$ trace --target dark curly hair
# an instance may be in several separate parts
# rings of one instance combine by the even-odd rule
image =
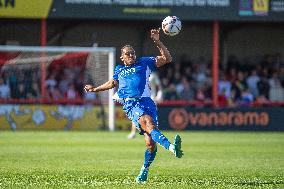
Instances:
[[[124,45],[121,49],[121,55],[123,53],[123,49],[126,48],[130,48],[134,49],[132,46],[127,44],[128,45]]]

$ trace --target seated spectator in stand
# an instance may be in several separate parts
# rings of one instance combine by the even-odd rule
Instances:
[[[254,97],[257,97],[259,94],[257,86],[258,81],[259,83],[260,78],[257,74],[257,70],[255,69],[254,68],[251,72],[251,73],[246,80],[247,84],[247,85],[249,89],[252,93]]]
[[[157,103],[162,102],[163,98],[163,95],[161,82],[159,78],[157,73],[156,72],[152,72],[149,78],[150,85],[151,91],[151,98]]]
[[[170,81],[172,81],[174,76],[174,74],[173,69],[167,69],[166,72],[166,78]]]
[[[7,85],[1,77],[0,80],[0,99],[9,99],[10,97],[11,92],[10,94],[10,88],[8,84]]]
[[[268,54],[266,55],[264,55],[263,61],[261,63],[262,69],[266,69],[268,73],[268,74],[272,74],[275,68],[276,68],[274,62],[273,56]]]
[[[284,55],[283,57],[284,54],[278,53],[276,53],[274,59],[274,63],[276,70],[278,70],[282,68],[283,67],[284,69]]]
[[[270,88],[269,91],[269,99],[272,101],[284,101],[284,90],[278,77],[278,76],[277,72],[274,72],[272,76],[269,80],[269,82],[268,80]]]
[[[281,83],[282,87],[284,87],[284,66],[280,68],[279,73],[279,79]],[[284,63],[283,62],[283,64],[284,64]]]
[[[19,71],[14,67],[16,65],[13,65],[12,68],[13,69],[8,71],[10,71],[9,74],[10,74],[8,80],[9,80],[9,84],[11,93],[11,97],[13,98],[17,98],[17,94],[19,82],[18,77],[17,75]]]
[[[199,101],[204,102],[206,98],[204,91],[202,88],[198,88],[196,93],[196,97],[195,97],[197,101]]]
[[[179,73],[180,76],[181,72],[181,64],[177,62],[178,63],[174,63],[173,66],[174,74]],[[176,77],[175,75],[174,77]]]
[[[234,83],[237,79],[237,72],[236,68],[233,67],[229,69],[227,75],[228,80],[232,83]]]
[[[69,79],[69,77],[65,72],[66,72],[70,71],[67,69],[65,71],[63,74],[62,76],[61,74],[60,80],[58,84],[58,88],[62,95],[65,95],[69,87],[70,83],[72,83],[72,80]]]
[[[168,89],[168,87],[170,83],[169,79],[167,77],[163,77],[161,81],[162,91],[163,95],[163,99],[164,99],[164,95],[165,91],[169,90]]]
[[[183,77],[181,81],[177,86],[176,89],[177,87],[177,91],[179,98],[180,96],[180,100],[193,100],[194,98],[194,89],[190,87],[190,84],[186,77]]]
[[[72,83],[71,82],[68,86],[68,88],[65,94],[65,97],[68,99],[78,99],[80,97],[79,94],[75,89],[75,85]]]
[[[244,91],[247,87],[247,85],[244,78],[244,73],[240,71],[239,71],[237,75],[237,80],[233,83],[232,87],[233,91],[234,89],[236,93],[235,94],[235,99],[233,100],[241,99],[242,91]]]
[[[234,89],[232,89],[230,93],[230,97],[228,99],[227,97],[227,102],[229,107],[235,107],[236,105],[236,100],[235,102],[236,97],[236,93]]]
[[[265,75],[261,75],[260,77],[260,81],[257,83],[257,87],[259,92],[259,95],[264,95],[268,100],[269,98],[269,83],[267,77]]]
[[[242,91],[241,92],[241,96],[238,102],[239,102],[240,105],[244,106],[248,106],[252,104],[254,100],[254,98],[252,94],[249,90],[250,89],[246,88]]]
[[[178,93],[177,93],[175,85],[172,83],[171,83],[168,88],[164,89],[163,93],[164,95],[164,100],[178,100],[179,98]]]
[[[37,82],[35,81],[33,83],[32,81],[31,89],[27,92],[27,96],[28,100],[30,98],[40,98],[41,94],[40,96],[40,90]]]
[[[55,73],[51,73],[50,75],[45,82],[46,88],[50,87],[53,88],[57,85],[56,76],[56,74]]]
[[[201,70],[200,66],[197,65],[197,67],[196,65],[197,71],[195,75],[195,78],[194,78],[197,84],[197,86],[198,88],[203,86],[206,81],[207,83],[207,79],[206,72],[203,70]]]
[[[231,85],[230,81],[226,80],[225,74],[222,72],[220,72],[220,79],[218,83],[218,93],[219,95],[223,95],[224,92],[224,96],[225,94],[226,99],[230,98],[231,94],[230,95],[231,91]]]
[[[84,92],[83,95],[85,100],[88,101],[96,100],[97,98],[97,97],[96,93],[94,93]]]
[[[27,96],[26,95],[25,87],[23,83],[19,83],[18,85],[18,89],[17,89],[15,98],[18,99],[26,99]]]
[[[173,78],[172,83],[176,85],[181,81],[181,74],[179,72],[175,72]]]
[[[187,77],[187,80],[191,82],[193,79],[193,77],[192,68],[188,66],[184,68],[186,69],[183,70],[183,75]]]
[[[263,95],[259,95],[261,96],[256,97],[255,103],[257,104],[255,105],[264,105],[270,102],[269,101],[264,95]]]
[[[226,107],[228,105],[228,101],[226,95],[226,91],[224,88],[218,96],[218,103],[219,107]]]
[[[197,63],[199,72],[205,73],[207,71],[207,67],[208,65],[206,60],[204,56],[200,56],[198,59],[196,65]]]
[[[47,88],[47,94],[46,92],[47,96],[47,99],[52,100],[56,100],[63,99],[63,97],[58,88],[57,87],[51,88],[53,87],[49,86]]]
[[[78,92],[81,97],[85,96],[85,90],[83,90],[83,87],[85,83],[85,73],[83,72],[79,72],[81,73],[77,74],[77,76],[74,82],[75,88],[77,92],[78,90]]]

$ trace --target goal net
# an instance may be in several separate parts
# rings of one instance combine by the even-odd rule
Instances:
[[[101,119],[100,123],[105,126],[109,127],[110,130],[114,130],[114,103],[112,99],[113,90],[106,91],[99,93],[87,93],[83,90],[84,84],[89,84],[97,86],[102,84],[112,78],[115,61],[115,48],[93,47],[49,47],[15,46],[0,46],[0,98],[2,115],[0,110],[0,119],[7,114],[4,110],[9,105],[15,110],[14,114],[20,113],[23,105],[44,105],[49,104],[61,106],[61,111],[53,111],[54,116],[67,117],[67,122],[71,120],[73,124],[75,116],[79,117],[81,110],[88,106],[97,106],[101,110],[97,113]],[[37,115],[32,114],[32,120],[38,118],[40,114],[46,117],[47,112],[43,111]],[[7,120],[12,119],[11,115]],[[73,126],[69,124],[67,128]],[[18,122],[14,120],[15,125]],[[26,108],[31,112],[30,108]]]

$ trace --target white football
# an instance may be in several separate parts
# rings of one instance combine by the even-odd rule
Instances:
[[[170,36],[174,36],[178,34],[181,30],[182,27],[181,22],[179,18],[175,16],[167,16],[162,22],[162,29],[165,34]]]

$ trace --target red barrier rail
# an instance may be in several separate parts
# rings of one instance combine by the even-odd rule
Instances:
[[[67,99],[54,100],[44,99],[45,100],[39,99],[0,99],[0,104],[57,104],[76,105],[89,104],[98,105],[102,104],[102,102],[98,100],[93,100],[75,99],[71,99],[73,100]]]
[[[0,99],[0,104],[52,104],[81,105],[86,104],[101,105],[102,103],[101,101],[97,100],[74,99],[65,99],[55,100],[43,99],[45,100],[39,99]],[[157,106],[187,106],[198,107],[202,107],[206,106],[207,107],[212,107],[214,103],[210,100],[206,101],[198,101],[172,100],[167,100],[157,104],[159,105]],[[239,107],[243,106],[250,107],[284,107],[284,102],[273,102],[270,101],[262,103],[255,102],[248,105],[240,105],[226,106],[231,108],[235,107]]]

